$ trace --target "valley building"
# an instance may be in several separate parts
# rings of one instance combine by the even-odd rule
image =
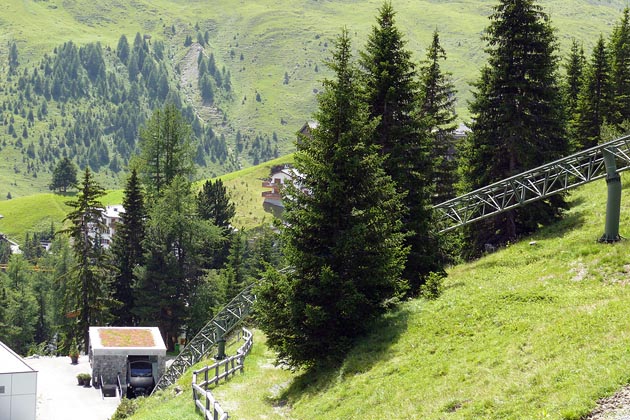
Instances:
[[[0,341],[0,420],[36,420],[37,391],[37,372],[33,369],[18,355],[7,346]]]

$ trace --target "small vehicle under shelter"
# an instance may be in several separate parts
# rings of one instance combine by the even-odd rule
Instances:
[[[90,337],[89,356],[92,369],[92,377],[95,386],[102,386],[105,395],[118,394],[131,398],[150,394],[153,388],[165,370],[166,348],[158,328],[154,327],[90,327],[89,333]]]

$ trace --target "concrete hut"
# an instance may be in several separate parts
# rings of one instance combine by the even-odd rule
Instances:
[[[156,384],[165,370],[166,347],[157,327],[90,327],[89,332],[90,341],[89,352],[89,357],[92,368],[93,383],[106,384],[116,384],[119,377],[123,389],[127,387],[128,376],[128,368],[131,363],[139,361],[150,362],[152,367],[152,375]]]

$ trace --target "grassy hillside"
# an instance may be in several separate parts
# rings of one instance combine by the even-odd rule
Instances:
[[[579,419],[593,408],[598,398],[611,394],[630,381],[630,287],[630,243],[626,240],[610,245],[595,242],[603,231],[606,195],[605,183],[601,181],[585,186],[570,196],[572,207],[563,221],[533,236],[471,263],[450,268],[444,294],[435,301],[414,300],[404,303],[397,311],[382,318],[372,328],[373,333],[360,342],[347,356],[342,365],[330,370],[293,374],[271,368],[271,356],[264,348],[263,339],[257,332],[254,348],[258,355],[247,361],[244,375],[218,387],[215,393],[234,419],[352,419],[375,418],[432,419]],[[630,232],[630,204],[624,197],[621,225],[622,234]],[[191,408],[190,398],[183,398],[172,407],[173,413]],[[152,411],[133,419],[150,419]],[[177,415],[161,415],[160,419],[176,419]]]
[[[181,72],[188,66],[183,60],[189,50],[182,45],[186,36],[196,39],[198,33],[210,35],[204,54],[215,54],[218,66],[230,72],[232,85],[231,99],[222,98],[217,109],[202,105],[194,82],[180,75],[170,75],[180,85],[186,102],[204,122],[211,123],[218,134],[224,133],[236,163],[246,167],[253,163],[247,153],[235,154],[235,132],[251,138],[277,133],[280,155],[291,152],[295,132],[312,114],[316,106],[316,95],[327,72],[323,63],[330,55],[331,41],[343,26],[348,26],[356,48],[363,48],[381,0],[370,0],[359,4],[352,0],[332,1],[297,0],[244,2],[239,0],[221,0],[210,4],[202,0],[135,0],[131,2],[118,0],[6,0],[0,6],[0,78],[7,75],[9,43],[16,40],[19,50],[19,72],[39,63],[44,54],[52,54],[53,49],[70,40],[79,45],[99,41],[107,51],[115,49],[120,35],[125,34],[131,42],[137,32],[151,36],[152,42],[163,40],[166,46],[166,55]],[[393,3],[398,13],[398,25],[407,36],[408,46],[417,62],[423,58],[433,29],[438,28],[448,58],[445,69],[452,72],[459,99],[458,106],[462,119],[467,119],[466,103],[470,98],[470,83],[477,79],[479,68],[485,61],[481,36],[496,0],[464,0],[457,2],[399,0]],[[539,2],[552,17],[563,52],[573,37],[583,40],[588,54],[594,39],[602,32],[607,37],[626,2],[619,0],[596,2],[589,0],[547,0]],[[8,192],[17,197],[46,191],[50,178],[50,165],[37,165],[37,177],[24,169],[24,150],[12,149],[12,137],[1,127],[0,143],[6,139],[10,147],[3,147],[0,154],[0,200],[4,200]],[[58,104],[50,102],[50,114],[45,121],[29,128],[27,145],[46,133],[47,123],[64,121]],[[98,175],[100,182],[112,189],[119,185],[121,177],[104,171]],[[0,103],[15,101],[20,92],[9,86],[0,95]],[[24,119],[16,115],[16,129],[21,130]],[[208,169],[199,176],[210,176],[216,169]]]
[[[19,243],[23,243],[26,232],[36,232],[48,230],[52,222],[58,229],[70,208],[64,204],[67,200],[75,200],[75,193],[69,193],[65,195],[48,193],[16,198],[10,200],[0,201],[0,213],[3,217],[0,221],[0,231]],[[239,229],[248,229],[272,222],[272,215],[263,211],[262,186],[262,180],[269,177],[272,166],[293,162],[293,157],[290,155],[239,171],[221,177],[236,207],[236,214],[232,225]],[[123,190],[110,190],[101,200],[104,205],[117,204],[123,203]],[[200,188],[203,181],[198,181],[193,188]]]

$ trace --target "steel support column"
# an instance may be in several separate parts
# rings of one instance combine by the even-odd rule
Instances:
[[[607,197],[605,229],[604,235],[598,240],[601,242],[612,243],[620,240],[619,229],[620,216],[621,194],[622,189],[620,176],[617,171],[615,155],[607,149],[603,149],[603,156],[606,169]]]

